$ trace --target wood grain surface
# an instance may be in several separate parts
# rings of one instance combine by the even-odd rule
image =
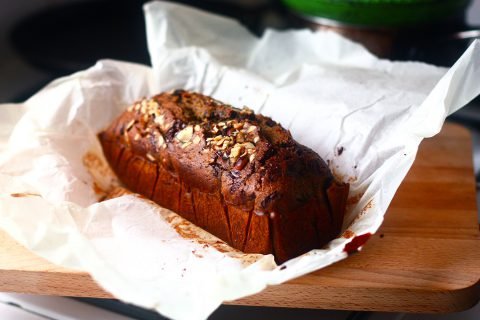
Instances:
[[[388,211],[383,226],[371,239],[361,252],[329,267],[278,286],[273,286],[256,295],[233,302],[229,304],[282,307],[405,312],[453,312],[467,309],[478,302],[480,295],[480,247],[470,135],[465,128],[447,123],[440,134],[423,142],[414,165],[398,191]],[[69,296],[94,297],[112,297],[96,284],[88,274],[57,267],[34,255],[0,231],[0,291]]]

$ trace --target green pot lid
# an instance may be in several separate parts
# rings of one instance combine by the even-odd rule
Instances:
[[[376,27],[396,28],[401,27],[410,27],[420,25],[426,25],[453,18],[457,18],[463,14],[470,0],[282,0],[284,4],[298,14],[314,18],[321,18],[335,21],[346,24]]]

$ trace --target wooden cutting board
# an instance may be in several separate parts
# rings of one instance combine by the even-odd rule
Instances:
[[[279,286],[273,286],[256,295],[232,302],[231,304],[280,307],[407,312],[452,312],[466,309],[477,303],[480,297],[480,247],[475,188],[472,164],[471,138],[467,130],[457,125],[446,124],[440,135],[423,142],[414,165],[398,191],[388,211],[383,226],[369,241],[361,252],[329,267]],[[94,282],[89,275],[55,266],[34,255],[18,244],[4,233],[0,231],[0,291],[69,296],[96,297],[111,297]]]

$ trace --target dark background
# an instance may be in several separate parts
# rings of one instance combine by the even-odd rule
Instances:
[[[145,0],[18,0],[0,0],[0,102],[18,102],[24,100],[50,80],[92,66],[98,59],[111,58],[149,64],[149,59],[146,47],[142,7]],[[303,26],[283,8],[278,0],[175,0],[211,11],[237,18],[253,32],[260,35],[266,27],[282,28]],[[474,0],[466,15],[466,24],[480,26],[480,0]],[[442,63],[443,59],[436,59],[438,63]]]

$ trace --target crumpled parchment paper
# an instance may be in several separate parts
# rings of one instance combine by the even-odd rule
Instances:
[[[0,105],[0,228],[30,250],[56,264],[89,272],[100,285],[121,300],[154,309],[172,319],[204,319],[224,301],[236,299],[321,268],[346,257],[345,246],[357,236],[373,234],[381,224],[387,207],[414,160],[418,146],[423,138],[435,135],[441,128],[446,116],[463,106],[480,92],[480,42],[475,42],[452,69],[448,70],[420,63],[379,60],[360,46],[333,33],[302,30],[281,32],[269,30],[259,40],[235,21],[171,3],[155,2],[145,5],[148,42],[153,67],[108,60],[100,61],[92,68],[52,82],[24,103],[17,105]],[[351,187],[343,234],[328,245],[286,262],[282,268],[275,265],[272,256],[248,255],[237,252],[176,215],[132,194],[98,202],[118,181],[106,164],[96,135],[132,102],[142,97],[177,88],[199,91],[237,107],[246,106],[271,117],[290,130],[297,141],[312,148],[324,158],[337,178],[350,183]]]

